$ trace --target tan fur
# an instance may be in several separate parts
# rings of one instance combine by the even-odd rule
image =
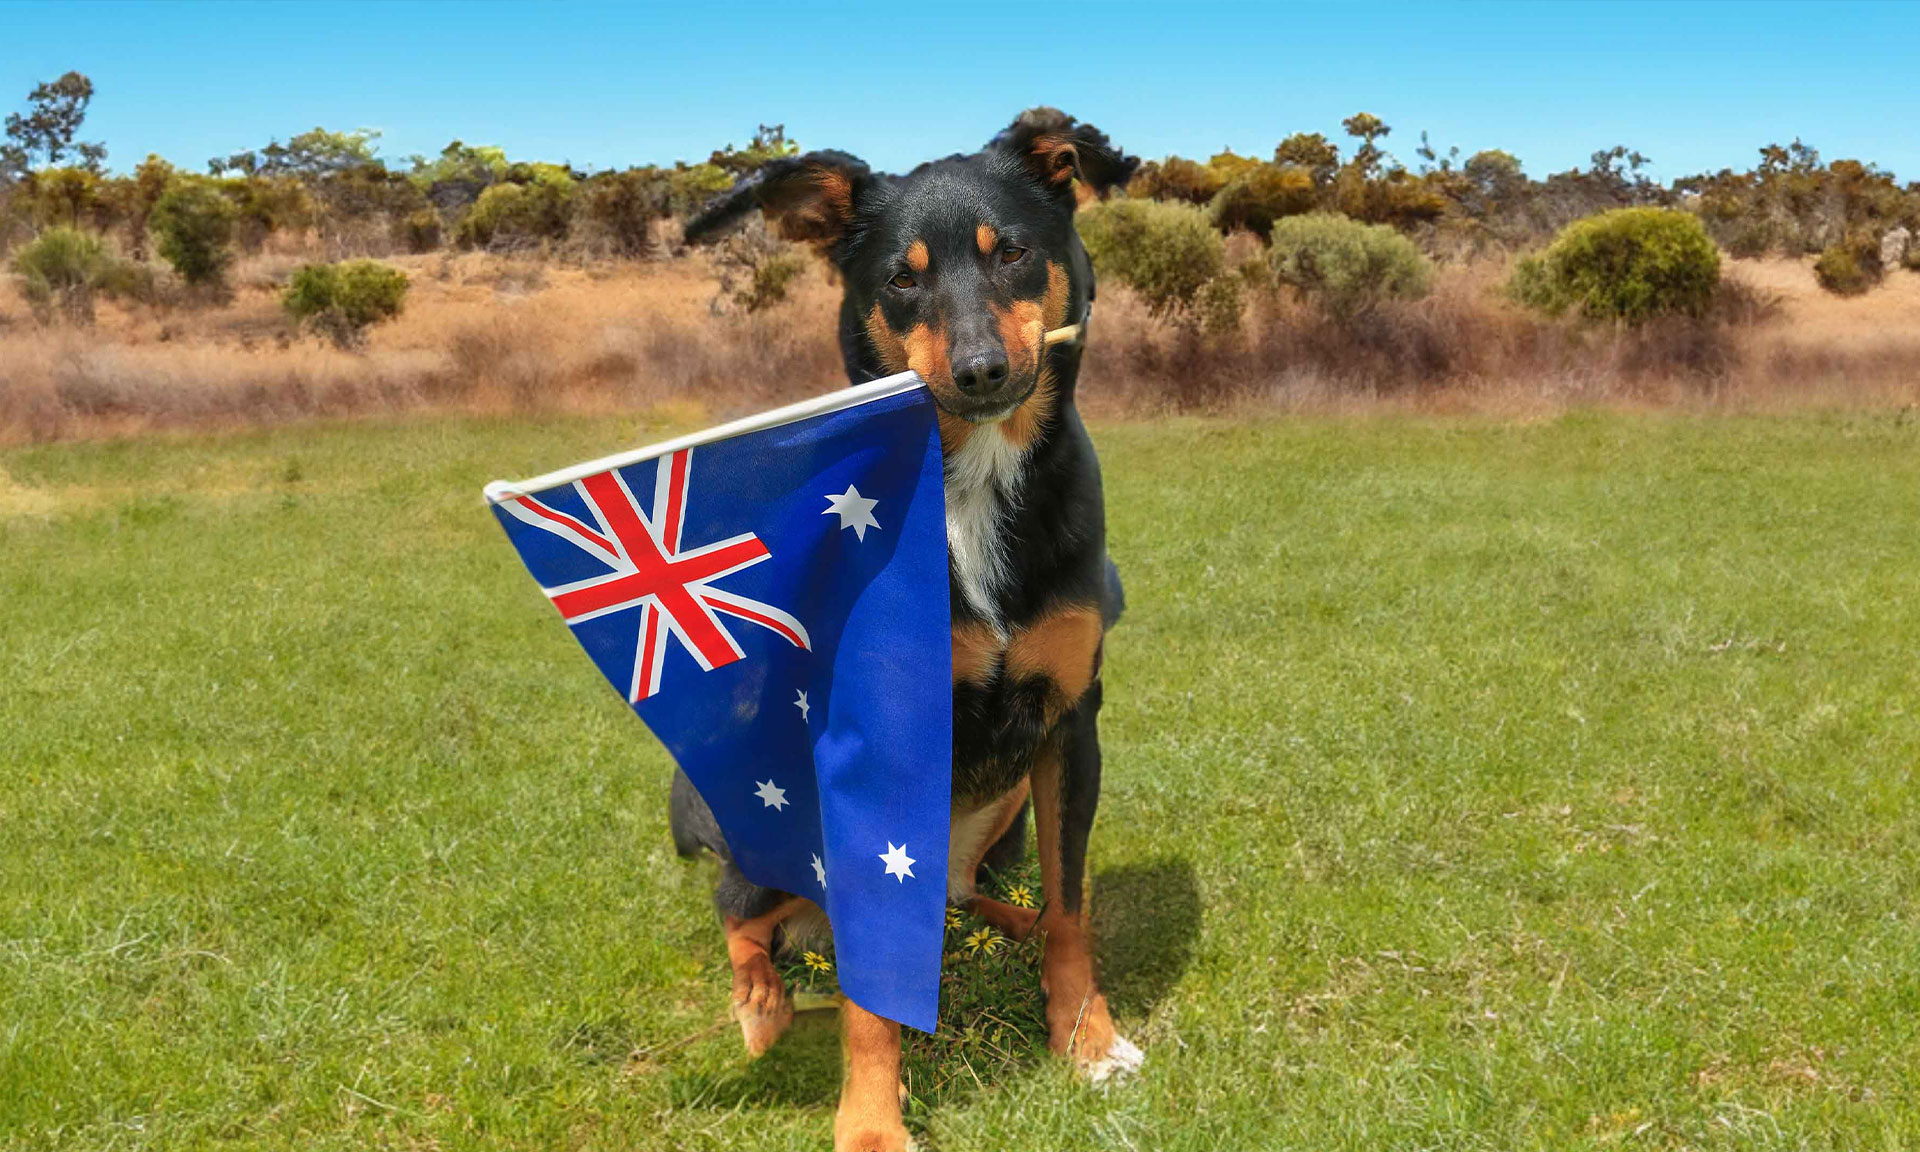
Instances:
[[[847,998],[842,1007],[845,1066],[841,1096],[835,1119],[835,1152],[905,1152],[909,1140],[901,1117],[900,1094],[901,1026],[873,1014]]]
[[[992,256],[997,249],[999,242],[997,231],[990,224],[982,223],[976,226],[976,242],[978,250],[982,256]]]
[[[1023,449],[1029,447],[1045,432],[1055,415],[1058,402],[1056,383],[1046,358],[1045,331],[1064,325],[1069,305],[1069,282],[1065,267],[1057,262],[1048,263],[1048,288],[1040,301],[1018,301],[1005,311],[995,309],[995,316],[1012,365],[1017,371],[1029,366],[1038,373],[1034,388],[1026,401],[1004,421],[1004,431],[1010,442]]]
[[[1036,927],[1045,934],[1042,964],[1042,987],[1045,994],[1050,1048],[1086,1068],[1107,1059],[1117,1035],[1105,997],[1098,990],[1093,970],[1090,934],[1084,913],[1067,912],[1061,839],[1062,821],[1062,761],[1058,750],[1049,750],[1037,760],[1031,777],[1034,821],[1041,868],[1045,907]],[[1077,906],[1084,893],[1074,893]]]
[[[780,923],[809,902],[797,897],[782,903],[771,911],[753,919],[725,918],[724,933],[733,975],[732,1014],[741,1027],[744,1043],[750,1055],[762,1055],[786,1031],[794,1015],[781,978],[772,963],[770,952],[774,932]]]
[[[1031,148],[1032,154],[1043,162],[1049,182],[1063,186],[1078,176],[1078,160],[1076,146],[1069,137],[1054,135],[1045,135],[1034,139]]]
[[[998,669],[1004,646],[1001,638],[996,630],[984,622],[974,621],[955,624],[952,629],[952,682],[957,685],[963,682],[984,686]]]
[[[905,257],[906,262],[910,269],[917,273],[924,273],[930,265],[930,255],[929,250],[925,242],[917,239],[911,243],[906,252]]]
[[[1070,604],[1053,608],[1014,634],[1009,641],[1004,658],[1005,673],[1012,680],[1041,675],[1051,682],[1047,713],[1048,722],[1056,720],[1078,701],[1092,682],[1104,629],[1098,605]]]

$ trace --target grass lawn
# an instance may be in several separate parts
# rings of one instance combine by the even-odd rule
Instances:
[[[1244,1149],[1915,1148],[1920,1132],[1920,427],[1894,414],[1797,418],[1573,416],[1531,425],[1389,419],[1119,425],[1098,429],[1130,612],[1108,649],[1107,782],[1092,867],[1104,976],[1123,1028],[1149,1053],[1141,1078],[1109,1093],[1084,1089],[1021,1035],[1032,998],[1021,952],[955,960],[966,1019],[915,1050],[912,1123],[929,1149]],[[638,422],[431,422],[0,452],[0,1148],[823,1149],[828,1143],[839,1061],[831,1012],[808,1013],[772,1055],[752,1063],[726,1026],[725,954],[707,904],[708,866],[674,858],[666,829],[667,760],[576,649],[478,502],[483,480],[538,471],[658,435]]]

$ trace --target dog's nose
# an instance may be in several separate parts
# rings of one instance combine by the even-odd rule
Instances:
[[[996,349],[977,351],[957,357],[954,364],[954,380],[957,387],[966,395],[990,395],[1001,388],[1009,376],[1010,368],[1004,351]]]

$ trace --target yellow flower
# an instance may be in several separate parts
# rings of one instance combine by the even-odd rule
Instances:
[[[1032,908],[1035,903],[1033,895],[1029,887],[1023,884],[1014,884],[1006,893],[1007,902],[1021,908]]]
[[[803,953],[803,961],[809,970],[823,973],[832,971],[833,963],[818,953],[810,950]]]
[[[949,929],[957,929],[963,926],[963,917],[961,911],[957,908],[949,906],[946,910],[945,926]]]
[[[969,954],[985,954],[990,955],[998,951],[1005,943],[991,928],[982,928],[967,937],[963,945]]]

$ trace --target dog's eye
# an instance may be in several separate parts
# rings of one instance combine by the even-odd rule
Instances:
[[[1011,245],[1001,249],[1000,260],[1002,264],[1012,264],[1021,260],[1029,252],[1026,248]]]
[[[905,289],[914,287],[917,282],[913,275],[908,272],[900,272],[890,279],[890,284],[896,288]]]

